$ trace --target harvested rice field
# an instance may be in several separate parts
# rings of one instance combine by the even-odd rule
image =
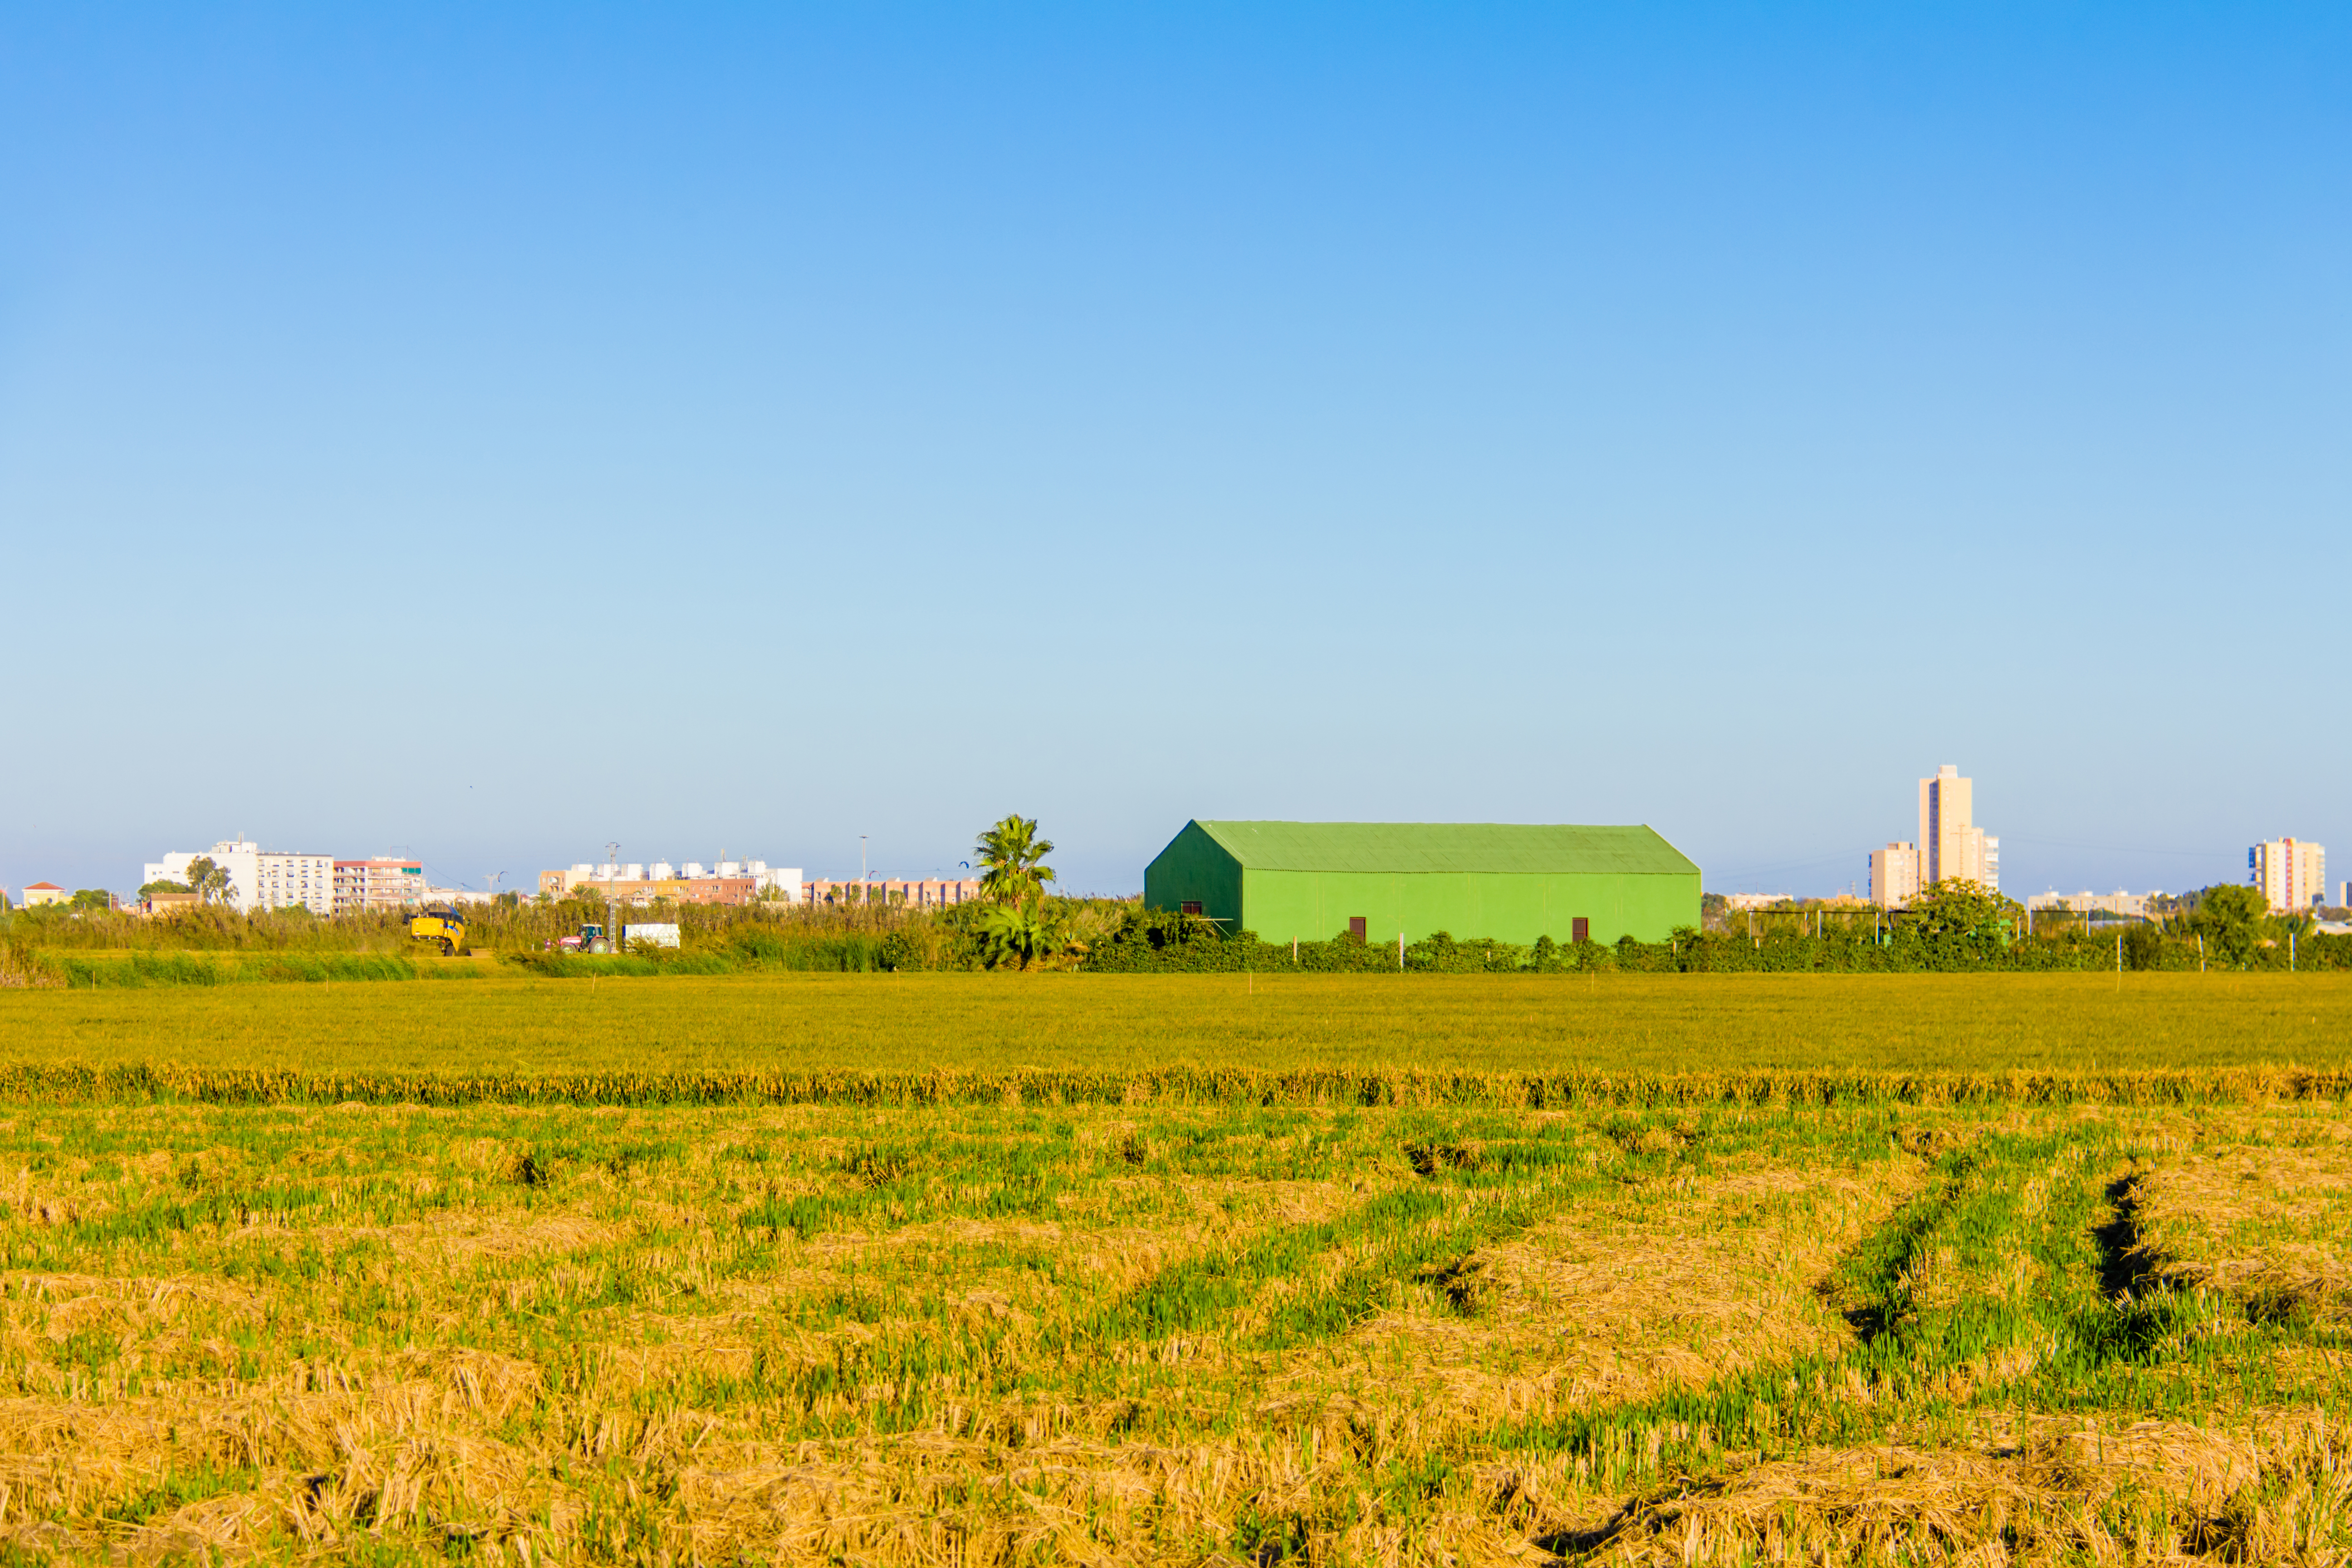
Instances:
[[[1214,1104],[1141,1097],[1118,1104],[723,1105],[23,1103],[0,1108],[5,1259],[0,1259],[0,1546],[25,1560],[551,1563],[2146,1562],[2343,1563],[2352,1558],[2351,1303],[2352,1119],[2337,1103],[1609,1106]]]
[[[462,984],[380,982],[86,990],[0,989],[0,1060],[11,1065],[173,1063],[193,1070],[547,1077],[600,1073],[1108,1074],[1181,1064],[1213,1070],[1672,1074],[1697,1072],[2207,1072],[2287,1063],[2337,1071],[2352,1067],[2352,974],[2148,974],[2112,975],[1514,975],[1191,976],[801,974],[548,979],[485,974]]]

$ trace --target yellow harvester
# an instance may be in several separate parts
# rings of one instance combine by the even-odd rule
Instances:
[[[436,942],[445,956],[456,954],[465,945],[467,927],[463,919],[452,907],[431,907],[412,917],[408,923],[409,933],[414,940]]]

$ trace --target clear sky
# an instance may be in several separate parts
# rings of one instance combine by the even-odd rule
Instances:
[[[2184,887],[2242,878],[2247,844],[2287,833],[2352,853],[2342,654],[2352,460],[2352,12],[2339,5],[684,6],[47,6],[0,4],[0,616],[13,656],[1,694],[0,882],[135,887],[142,861],[240,833],[278,849],[417,855],[450,882],[592,859],[759,858],[825,874],[951,868],[1003,813],[1039,816],[1073,890],[1124,891],[1188,816],[1651,823],[1701,862],[1712,889],[1824,892],[1863,877],[1872,846],[1912,835],[1916,778],[1957,763],[2004,849],[2004,889]]]

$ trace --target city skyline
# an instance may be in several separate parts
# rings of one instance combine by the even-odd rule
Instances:
[[[1812,898],[1850,896],[1885,905],[1899,905],[1928,879],[1918,844],[1927,841],[1937,787],[1958,785],[1957,807],[1948,837],[1964,846],[1971,831],[1979,844],[1998,845],[1999,840],[1973,822],[1973,778],[1959,775],[1956,765],[1943,764],[1932,776],[1917,780],[1919,840],[1894,841],[1865,854],[1864,876],[1801,888],[1784,876],[1770,888],[1734,885],[1706,872],[1706,891],[1745,896]],[[547,878],[555,877],[564,884],[604,879],[665,881],[679,877],[734,876],[736,865],[752,868],[764,883],[771,868],[766,859],[740,858],[709,862],[662,862],[572,861],[563,869],[539,871],[536,890],[546,890]],[[845,868],[813,870],[778,866],[777,874],[812,884],[841,885],[864,879],[893,882],[952,881],[971,872],[968,858],[916,869],[870,863],[853,873]],[[535,889],[519,878],[498,889],[490,880],[516,876],[507,871],[456,875],[416,856],[363,858],[320,858],[339,866],[416,864],[432,888],[471,892],[517,891],[529,895]],[[251,841],[223,840],[207,851],[180,851],[142,866],[143,880],[172,874],[197,855],[243,850],[247,858],[303,859],[299,852],[271,850]],[[2343,889],[2326,882],[2323,846],[2289,836],[2283,841],[2291,853],[2301,850],[2289,880],[2299,878],[2305,890],[2341,894]],[[2147,897],[2119,889],[2112,894],[2087,895],[2094,878],[2074,892],[2062,889],[2055,879],[2045,889],[2028,889],[1994,881],[1991,885],[2021,904],[2040,907],[2047,900],[2095,896],[2115,913],[2115,900]],[[2267,889],[2271,876],[2259,858],[2264,848],[2278,848],[2275,839],[2244,852],[2246,875],[2185,881],[2168,890],[2182,891],[2235,881],[2250,881]],[[68,893],[77,887],[97,887],[126,898],[136,896],[129,889],[104,882],[70,882],[61,885]],[[1065,879],[1064,892],[1135,894],[1140,888],[1076,888]],[[1984,849],[1955,849],[1956,857],[1974,853],[1979,858],[1953,874],[1963,875],[1972,867],[1981,873]],[[28,883],[0,880],[0,893],[15,900]],[[1891,872],[1896,890],[1891,899],[1880,891]]]

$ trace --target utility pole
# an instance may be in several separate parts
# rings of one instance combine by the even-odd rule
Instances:
[[[616,840],[606,845],[608,852],[607,875],[605,879],[604,939],[608,951],[618,952],[618,933],[613,911],[616,880],[620,868],[617,858],[620,846]]]

